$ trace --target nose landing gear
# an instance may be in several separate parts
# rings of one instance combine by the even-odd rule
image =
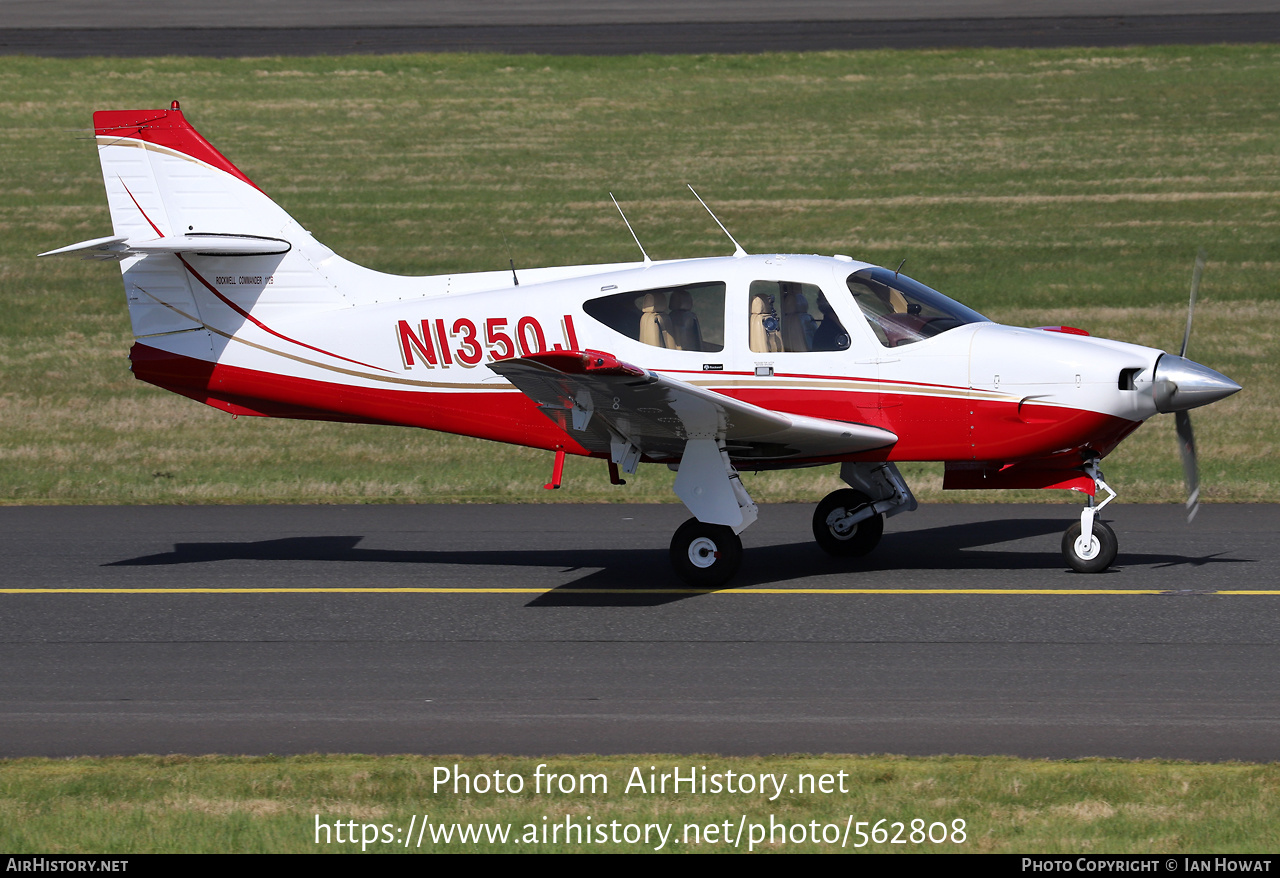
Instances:
[[[1113,530],[1105,522],[1095,521],[1092,525],[1090,536],[1086,539],[1083,535],[1083,523],[1073,523],[1063,535],[1061,547],[1064,558],[1072,569],[1080,573],[1095,573],[1104,571],[1114,562],[1118,548],[1117,539]]]
[[[1093,478],[1096,487],[1104,490],[1109,495],[1099,504],[1095,505],[1095,496],[1089,496],[1087,505],[1082,509],[1080,522],[1072,524],[1063,535],[1061,549],[1066,563],[1075,571],[1081,573],[1099,573],[1109,568],[1117,555],[1118,545],[1114,530],[1095,516],[1118,495],[1104,480],[1095,459],[1085,465],[1085,472]]]

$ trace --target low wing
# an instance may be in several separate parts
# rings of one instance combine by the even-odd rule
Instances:
[[[659,460],[681,458],[689,439],[721,439],[734,461],[796,461],[837,457],[889,446],[898,440],[894,433],[874,426],[821,419],[769,410],[691,384],[619,361],[611,355],[595,351],[556,351],[496,362],[489,366],[536,402],[540,410],[591,452],[611,452],[619,460],[618,443],[630,445],[634,455]]]

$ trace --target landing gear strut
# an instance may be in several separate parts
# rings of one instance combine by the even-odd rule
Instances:
[[[685,522],[674,534],[670,547],[670,560],[677,575],[694,588],[716,588],[728,582],[738,571],[742,558],[742,544],[738,534],[755,521],[758,511],[729,460],[728,454],[720,439],[694,437],[687,441],[677,472],[674,489],[694,517]]]
[[[1061,547],[1065,562],[1075,571],[1081,573],[1099,573],[1111,566],[1117,554],[1118,545],[1114,530],[1095,516],[1118,495],[1104,480],[1095,459],[1085,465],[1085,472],[1094,479],[1095,485],[1107,492],[1108,496],[1100,503],[1095,505],[1096,497],[1089,496],[1087,505],[1082,509],[1080,522],[1072,524],[1063,535]]]

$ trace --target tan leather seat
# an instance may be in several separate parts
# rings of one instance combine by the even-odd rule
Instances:
[[[889,303],[894,313],[904,314],[908,312],[908,303],[903,293],[893,288],[889,288],[888,293],[889,299]]]
[[[749,335],[751,350],[755,352],[767,353],[780,352],[783,348],[781,334],[777,325],[777,319],[767,298],[761,295],[756,295],[751,302],[750,327]]]
[[[678,349],[676,340],[672,333],[667,311],[667,297],[664,292],[646,293],[641,302],[640,341],[645,344],[671,349]]]
[[[693,309],[692,295],[686,290],[676,290],[670,294],[668,316],[672,334],[674,336],[676,349],[690,351],[701,351],[703,346],[699,320]]]
[[[811,350],[811,342],[816,325],[809,313],[807,298],[800,292],[787,292],[783,298],[783,309],[784,313],[781,330],[784,350],[790,352],[807,352]]]

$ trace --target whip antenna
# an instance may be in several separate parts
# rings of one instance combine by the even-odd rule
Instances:
[[[719,226],[735,247],[734,257],[743,257],[749,255],[741,246],[701,198],[691,184],[687,184],[690,190]]]
[[[652,265],[652,261],[646,252],[617,201],[612,192],[608,193],[618,211],[641,252],[644,258],[644,264],[648,266]]]

